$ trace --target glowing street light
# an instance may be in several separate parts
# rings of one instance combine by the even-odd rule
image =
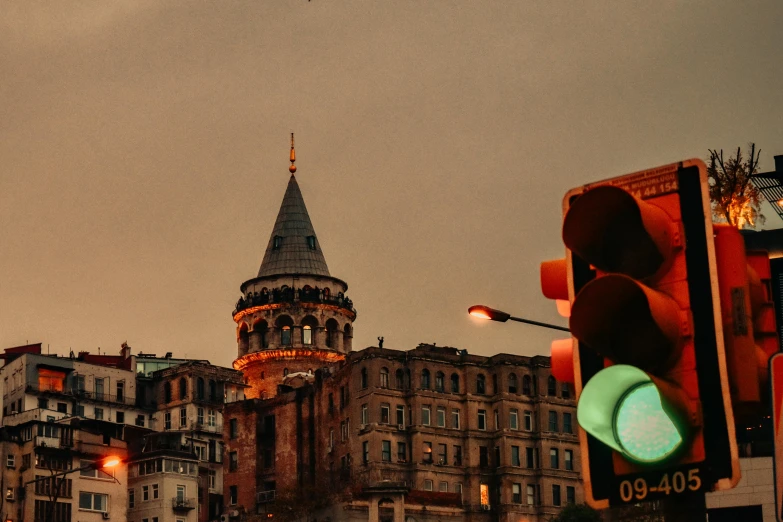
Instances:
[[[562,331],[571,332],[568,328],[541,322],[515,317],[505,312],[501,311],[482,305],[474,305],[469,308],[468,312],[471,316],[483,319],[501,322],[505,322],[509,320],[557,330]]]

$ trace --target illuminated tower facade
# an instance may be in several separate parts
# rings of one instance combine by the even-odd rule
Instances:
[[[268,398],[276,395],[277,387],[285,377],[296,372],[311,373],[317,369],[341,361],[352,349],[353,323],[357,314],[346,294],[348,286],[344,281],[331,276],[304,202],[296,177],[294,142],[292,133],[288,185],[257,276],[243,283],[240,287],[242,294],[233,313],[233,318],[237,325],[238,358],[233,363],[234,368],[243,372],[247,383],[252,387],[246,391],[246,398]]]

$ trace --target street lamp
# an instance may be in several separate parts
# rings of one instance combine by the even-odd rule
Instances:
[[[570,332],[568,328],[541,322],[515,317],[505,312],[488,307],[484,305],[475,305],[468,308],[468,313],[472,316],[483,319],[501,322],[505,322],[509,320],[557,330],[561,331]]]

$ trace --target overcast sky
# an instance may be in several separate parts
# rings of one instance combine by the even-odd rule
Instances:
[[[0,1],[0,348],[41,341],[55,353],[84,350],[117,353],[123,340],[138,351],[204,358],[227,367],[237,355],[232,311],[242,282],[256,275],[287,183],[289,132],[296,132],[297,177],[332,275],[346,281],[357,311],[354,349],[374,345],[382,334],[386,347],[407,350],[424,341],[467,349],[472,353],[547,354],[556,332],[518,324],[476,323],[465,314],[469,305],[484,303],[532,319],[566,324],[540,292],[538,263],[565,254],[560,238],[561,200],[567,189],[593,181],[693,157],[706,158],[708,148],[731,149],[754,140],[762,151],[761,170],[773,170],[773,154],[783,154],[783,2],[687,1],[620,2],[257,0],[242,2]],[[767,212],[769,228],[783,225],[772,212]]]

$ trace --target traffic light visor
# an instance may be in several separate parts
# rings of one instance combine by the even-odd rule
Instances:
[[[615,186],[605,185],[588,190],[575,199],[565,217],[563,227],[563,239],[566,246],[586,261],[603,271],[622,273],[637,279],[644,279],[652,277],[664,270],[671,258],[675,242],[676,231],[668,214],[660,208],[636,198],[627,191]]]
[[[615,365],[601,371],[592,378],[584,388],[578,404],[577,415],[580,426],[587,432],[628,459],[639,464],[657,464],[667,461],[684,446],[686,425],[680,414],[649,375],[635,367],[624,365]]]

